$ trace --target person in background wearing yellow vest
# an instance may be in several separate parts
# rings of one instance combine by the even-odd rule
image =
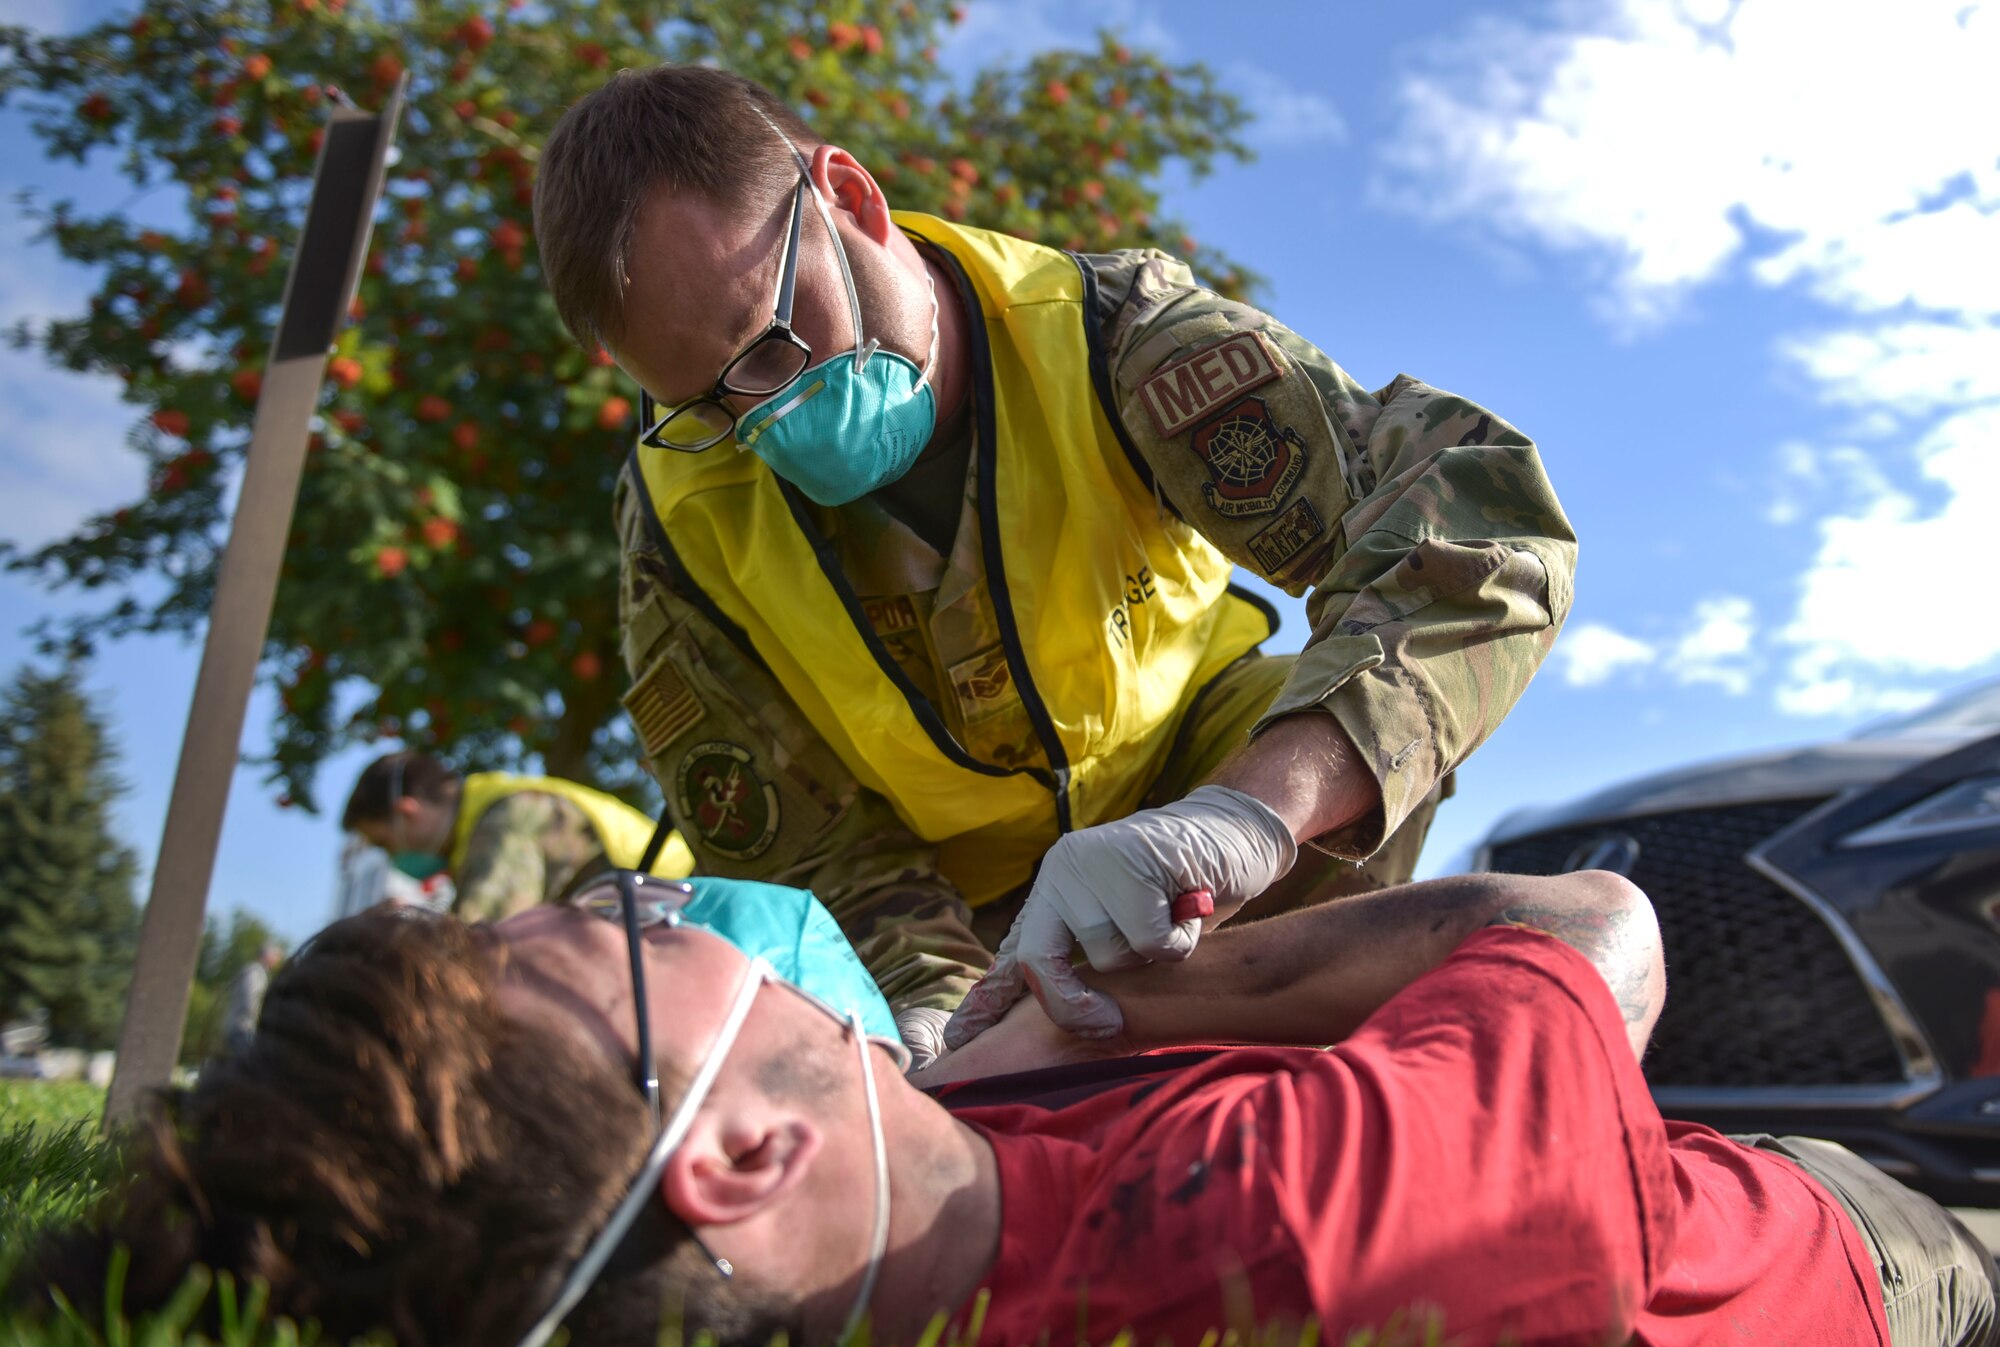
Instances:
[[[1403,375],[1374,393],[1269,315],[1203,288],[1185,263],[1157,251],[1071,253],[889,207],[882,181],[760,86],[722,70],[671,66],[622,72],[567,111],[542,148],[534,197],[539,256],[559,314],[587,348],[602,347],[641,388],[641,430],[617,490],[627,707],[674,817],[705,871],[810,887],[837,916],[888,996],[914,1050],[969,1039],[1033,986],[1058,1024],[1090,1036],[1115,1034],[1121,1012],[1071,970],[1074,944],[1101,970],[1193,955],[1202,927],[1404,880],[1451,774],[1494,729],[1545,657],[1569,608],[1576,543],[1531,441],[1489,410]],[[1228,584],[1236,564],[1309,601],[1312,637],[1297,657],[1259,656],[1273,614]]]
[[[581,881],[612,867],[636,868],[656,825],[642,813],[612,796],[565,779],[495,773],[459,775],[430,753],[403,751],[379,757],[362,772],[343,812],[342,826],[389,852],[399,869],[420,879],[442,870],[451,876],[455,890],[452,912],[466,921],[497,920],[534,906],[559,900]],[[693,872],[693,857],[678,836],[671,837],[650,872],[669,878],[683,878]]]

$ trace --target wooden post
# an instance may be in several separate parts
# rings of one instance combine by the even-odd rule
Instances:
[[[218,570],[205,645],[139,939],[106,1109],[107,1128],[135,1118],[149,1093],[168,1084],[179,1053],[223,816],[240,749],[242,729],[268,626],[314,414],[331,345],[355,295],[403,95],[401,81],[378,115],[336,107],[324,131],[307,218],[293,258],[278,330],[266,366],[227,547]]]

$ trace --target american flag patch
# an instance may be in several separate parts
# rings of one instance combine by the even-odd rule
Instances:
[[[667,657],[663,654],[624,696],[623,702],[648,756],[657,756],[670,744],[700,723],[705,718],[705,707]]]

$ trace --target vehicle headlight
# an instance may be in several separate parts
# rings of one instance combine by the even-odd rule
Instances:
[[[2000,772],[1972,777],[1940,790],[1890,816],[1842,838],[1840,847],[1872,846],[1940,834],[2000,826]]]

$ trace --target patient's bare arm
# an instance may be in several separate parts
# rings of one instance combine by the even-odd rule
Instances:
[[[1257,922],[1229,925],[1205,938],[1189,962],[1086,977],[1119,999],[1130,1039],[1142,1046],[1187,1042],[1332,1043],[1346,1036],[1396,993],[1437,966],[1465,939],[1486,925],[1507,924],[1540,930],[1571,945],[1592,962],[1617,998],[1635,1054],[1641,1053],[1664,998],[1665,982],[1656,921],[1645,895],[1623,878],[1601,871],[1550,877],[1472,874],[1404,886],[1364,897],[1340,900]]]
[[[1126,1036],[1114,1044],[1093,1044],[1060,1032],[1028,1000],[981,1038],[913,1081],[926,1085],[1162,1046],[1193,1043],[1337,1043],[1410,982],[1435,968],[1464,940],[1486,925],[1511,925],[1541,931],[1578,949],[1600,971],[1618,1004],[1634,1054],[1641,1054],[1664,999],[1665,981],[1657,925],[1645,896],[1626,880],[1599,871],[1553,877],[1467,875],[1409,885],[1248,923],[1232,923],[1206,935],[1191,960],[1104,975],[1084,969],[1085,980],[1117,997],[1125,1016]],[[970,1051],[992,1038],[979,1055]]]
[[[1531,897],[1509,904],[1487,925],[1510,925],[1540,930],[1566,942],[1587,956],[1603,975],[1618,1005],[1635,1053],[1641,1056],[1664,1002],[1665,980],[1657,923],[1650,904],[1587,906],[1559,906]]]

